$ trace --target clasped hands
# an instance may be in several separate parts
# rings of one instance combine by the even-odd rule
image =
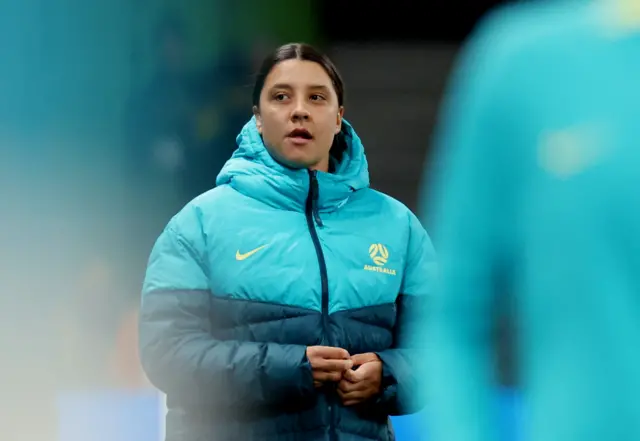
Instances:
[[[345,349],[325,346],[311,346],[306,349],[307,358],[311,365],[313,373],[314,386],[318,388],[328,382],[338,382],[338,394],[345,406],[352,406],[363,402],[379,393],[381,389],[382,375],[382,362],[376,354],[372,353],[359,354],[351,356]]]

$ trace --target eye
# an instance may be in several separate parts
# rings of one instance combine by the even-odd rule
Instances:
[[[288,98],[289,98],[287,94],[283,93],[276,93],[275,95],[274,93],[273,99],[277,101],[284,101]]]
[[[313,101],[320,101],[325,100],[324,96],[318,94],[314,94],[309,98]]]

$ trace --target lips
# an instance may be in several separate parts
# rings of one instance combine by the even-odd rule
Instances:
[[[298,138],[308,140],[314,139],[310,132],[306,129],[302,128],[297,128],[290,132],[287,136],[291,138]]]

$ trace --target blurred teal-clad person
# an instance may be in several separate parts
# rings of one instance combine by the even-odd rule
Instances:
[[[523,435],[527,441],[640,441],[640,1],[613,1],[533,2],[506,7],[486,17],[466,46],[454,74],[436,135],[436,157],[425,181],[424,218],[429,225],[441,262],[442,291],[435,298],[424,330],[430,355],[428,372],[429,422],[434,441],[489,441],[499,438],[492,333],[496,318],[494,306],[499,295],[511,295],[517,327],[517,375],[524,400]]]

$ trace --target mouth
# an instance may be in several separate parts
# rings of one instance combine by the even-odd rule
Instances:
[[[286,137],[290,138],[295,141],[301,142],[305,142],[309,141],[313,139],[313,137],[310,132],[306,129],[302,128],[297,128],[290,132]]]

